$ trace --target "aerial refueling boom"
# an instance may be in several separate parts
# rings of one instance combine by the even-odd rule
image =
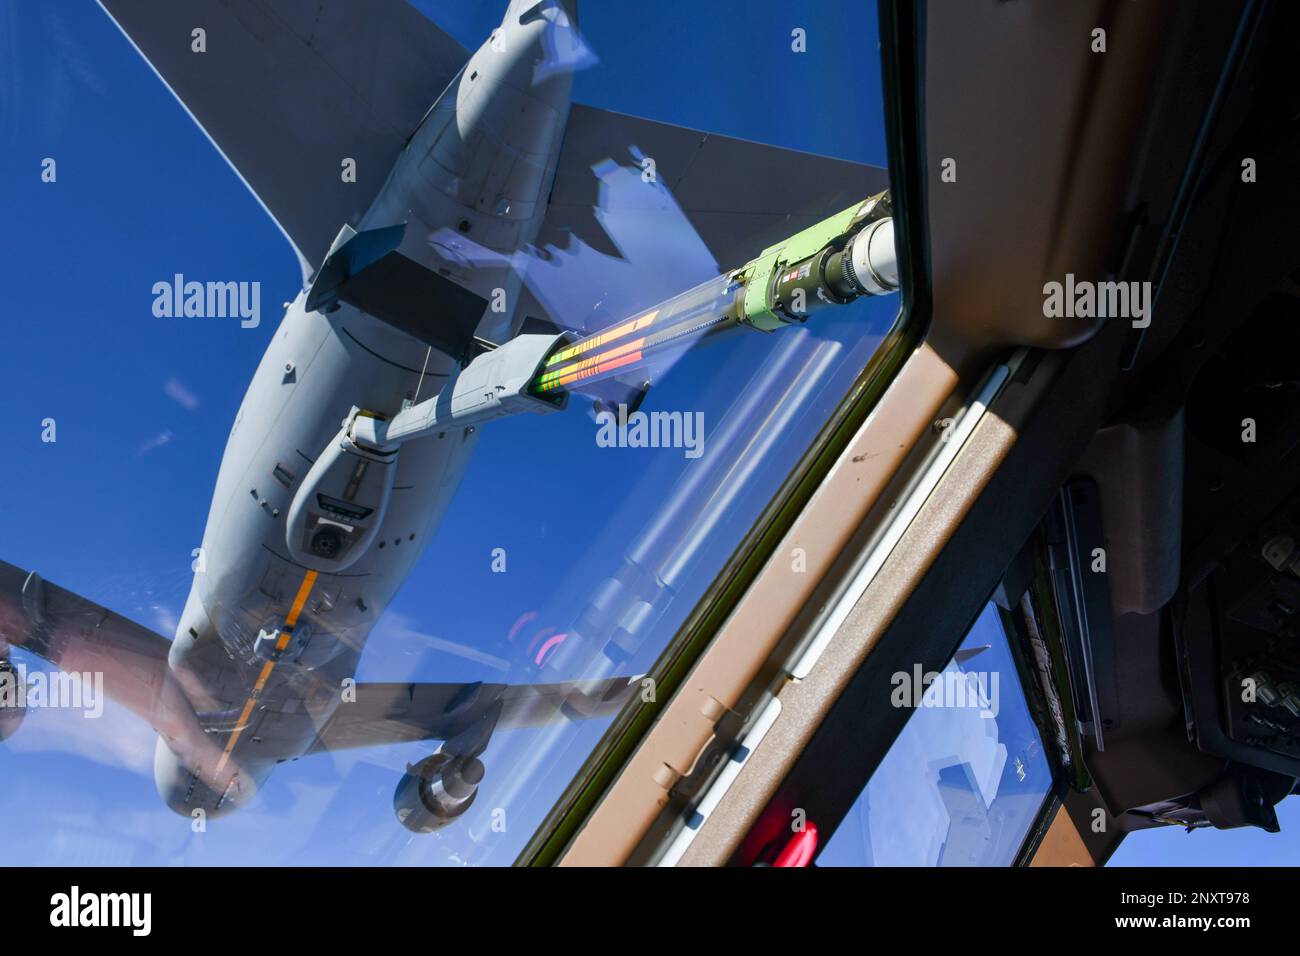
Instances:
[[[475,426],[489,420],[523,412],[544,413],[564,408],[569,391],[653,364],[701,339],[741,327],[768,332],[803,322],[818,311],[850,303],[859,297],[889,294],[898,289],[898,270],[888,193],[881,192],[770,247],[749,262],[674,297],[637,316],[581,338],[572,333],[522,335],[471,360],[437,396],[407,407],[389,420],[357,409],[345,423],[339,445],[356,444],[372,453],[392,454],[403,441],[453,428]]]
[[[567,391],[651,364],[686,347],[706,335],[712,336],[742,326],[768,332],[806,321],[810,315],[827,308],[844,305],[864,295],[883,295],[897,291],[899,279],[888,193],[881,193],[826,219],[770,247],[738,269],[717,276],[635,317],[561,347],[550,356],[529,391],[538,396]]]

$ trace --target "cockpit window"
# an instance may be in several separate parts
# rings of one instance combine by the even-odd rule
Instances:
[[[997,606],[988,604],[946,667],[929,681],[918,672],[894,674],[895,704],[916,709],[855,803],[816,859],[818,866],[1008,866],[1014,861],[1052,786],[1052,769],[1027,704]]]
[[[1,634],[30,679],[55,669],[60,645],[28,627],[38,570],[53,613],[77,597],[144,658],[123,663],[180,695],[185,725],[162,742],[147,702],[119,700],[108,673],[100,713],[36,706],[0,727],[0,838],[13,864],[512,864],[621,713],[665,698],[659,667],[707,596],[746,583],[729,571],[767,536],[790,487],[861,421],[916,337],[902,318],[875,5],[854,0],[793,6],[781,0],[678,5],[658,19],[633,4],[566,3],[526,23],[505,15],[508,2],[383,4],[438,26],[347,22],[364,4],[330,4],[300,25],[287,14],[208,33],[257,37],[269,47],[243,57],[223,41],[196,56],[185,2],[164,5],[175,22],[137,17],[133,3],[99,5],[15,5],[7,25],[28,55],[14,65],[9,154],[52,158],[10,179],[14,218],[42,224],[13,265],[9,307],[21,314],[48,312],[50,262],[72,262],[65,296],[97,305],[12,329],[0,365],[18,419],[44,424],[0,474],[0,498],[18,502],[0,546]],[[405,440],[403,411],[445,394],[436,415],[465,415]],[[447,296],[484,318],[459,326]],[[381,36],[403,55],[352,48]],[[353,75],[403,66],[420,77]],[[540,342],[521,366],[516,341]],[[531,42],[537,55],[496,55]]]

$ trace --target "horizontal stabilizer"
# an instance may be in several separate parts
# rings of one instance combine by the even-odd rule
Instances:
[[[547,317],[563,328],[592,331],[629,317],[755,257],[767,247],[889,187],[888,172],[884,168],[739,139],[577,104],[571,110],[544,223],[536,240],[537,254],[526,265],[522,313]]]

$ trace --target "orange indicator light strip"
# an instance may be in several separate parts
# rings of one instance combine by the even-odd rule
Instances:
[[[641,316],[579,342],[552,355],[546,362],[547,367],[563,362],[627,335],[635,333],[652,323],[660,311],[656,309]]]

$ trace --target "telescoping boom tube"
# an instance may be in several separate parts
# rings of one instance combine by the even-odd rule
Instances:
[[[736,271],[723,274],[612,328],[575,340],[574,333],[523,334],[474,358],[448,382],[437,396],[405,407],[391,419],[354,407],[329,451],[312,469],[324,475],[337,467],[341,476],[354,464],[349,456],[369,456],[388,465],[403,442],[453,428],[466,428],[521,413],[544,414],[565,408],[571,390],[654,363],[706,336],[743,326],[768,331],[803,322],[816,311],[848,303],[861,296],[889,294],[899,286],[888,194],[882,192],[771,247]]]
[[[719,276],[662,303],[640,315],[567,345],[550,355],[529,389],[535,396],[564,391],[640,367],[682,349],[704,336],[743,326],[770,332],[788,325],[801,323],[817,311],[851,302],[861,296],[890,294],[898,289],[898,270],[888,193],[881,193],[822,221],[769,248],[737,270]]]

